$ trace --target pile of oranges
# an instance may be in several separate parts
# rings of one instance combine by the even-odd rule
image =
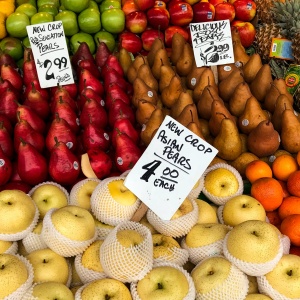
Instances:
[[[247,165],[245,171],[245,175],[251,184],[250,194],[262,204],[266,211],[269,222],[278,227],[282,234],[287,235],[291,241],[291,246],[290,253],[300,255],[300,151],[296,155],[284,154],[276,157],[274,161],[270,164],[262,160],[254,160]]]

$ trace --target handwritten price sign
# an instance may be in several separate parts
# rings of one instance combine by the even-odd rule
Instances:
[[[30,43],[32,49],[37,70],[40,84],[42,88],[46,88],[58,85],[64,85],[74,83],[73,75],[68,52],[62,21],[60,21],[31,25],[26,27]]]
[[[138,197],[155,213],[162,219],[169,220],[190,192],[217,153],[219,151],[169,116],[167,116],[162,124],[159,128],[150,144],[141,157],[127,176],[124,184],[129,189]]]
[[[205,66],[221,65],[223,64],[234,63],[234,59],[232,43],[230,24],[229,20],[223,20],[221,21],[217,21],[198,23],[191,23],[190,28],[195,59],[198,67]]]

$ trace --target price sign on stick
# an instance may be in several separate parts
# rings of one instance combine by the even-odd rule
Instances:
[[[230,24],[229,20],[224,20],[220,21],[216,21],[199,23],[191,23],[190,28],[192,43],[197,67],[205,66],[224,65],[222,64],[234,63],[234,56],[233,51],[231,31]]]
[[[73,74],[68,52],[62,21],[56,21],[54,22],[44,23],[32,25],[26,27],[37,70],[39,81],[42,88],[46,88],[58,85],[64,85],[74,83]]]
[[[166,116],[162,124],[157,131],[151,142],[146,149],[141,157],[127,176],[124,183],[126,187],[132,191],[144,203],[163,220],[170,220],[173,215],[190,192],[217,153],[219,151],[185,127],[169,116]]]

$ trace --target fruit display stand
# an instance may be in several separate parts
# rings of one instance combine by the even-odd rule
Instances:
[[[150,0],[103,1],[53,0],[3,0],[0,9],[0,202],[0,299],[116,299],[150,300],[156,298],[177,300],[211,299],[300,299],[300,208],[300,134],[298,78],[299,1],[293,0],[284,2],[241,0],[232,1]],[[165,160],[177,169],[192,168],[192,150],[187,158],[182,155],[182,148],[187,146],[199,149],[198,161],[207,166],[204,171],[174,184],[167,177],[175,174],[168,168],[159,176],[161,161],[157,160],[143,166],[144,174],[137,178],[135,168],[163,131],[161,146],[171,148],[164,152]],[[224,24],[229,24],[230,47],[217,43],[217,35],[212,24]],[[191,25],[203,24],[209,44],[199,56],[194,43],[201,27]],[[46,52],[60,46],[69,52],[67,56],[36,56],[35,48]],[[176,211],[170,218],[161,218],[165,189],[172,200],[168,209]],[[160,178],[148,199],[140,196],[140,186],[152,184],[154,176]],[[175,121],[169,129],[179,135],[173,140],[161,127],[167,116]],[[180,129],[188,132],[194,138],[181,144]],[[217,151],[209,160],[202,154],[208,145]],[[177,196],[173,190],[188,191],[175,208]],[[63,44],[53,33],[63,25]],[[232,50],[233,60],[226,62],[227,50]],[[56,74],[69,68],[71,77]],[[44,88],[46,80],[62,80]],[[25,27],[34,25],[36,29],[33,35]],[[126,187],[133,177],[135,185],[133,189]],[[73,76],[74,82],[62,82]]]

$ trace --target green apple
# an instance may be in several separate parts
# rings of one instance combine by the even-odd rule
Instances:
[[[0,299],[8,299],[11,297],[7,297],[11,294],[21,287],[21,286],[25,284],[28,279],[29,274],[27,268],[26,264],[16,255],[8,254],[0,254],[0,279],[1,277],[0,284]]]
[[[117,0],[104,0],[100,3],[99,8],[101,13],[102,13],[106,10],[108,10],[114,8],[121,9],[121,2]]]
[[[25,13],[30,19],[36,12],[37,14],[37,10],[36,6],[33,5],[29,3],[25,3],[23,4],[22,4],[15,9],[15,12],[20,12]]]
[[[99,10],[97,10],[93,8],[88,8],[84,10],[78,15],[78,24],[81,31],[86,33],[93,34],[98,32],[101,28],[101,23],[100,14]]]
[[[19,38],[23,38],[27,36],[27,32],[26,27],[30,25],[30,20],[28,16],[24,13],[18,12],[14,12],[7,17],[6,22],[6,29],[9,35],[13,37]]]
[[[45,12],[49,13],[55,17],[58,13],[58,9],[55,5],[51,4],[43,4],[45,5],[41,5],[38,9],[38,12]]]
[[[54,18],[55,21],[62,21],[63,26],[65,35],[68,36],[72,36],[78,32],[79,30],[77,19],[77,16],[75,12],[67,10],[62,10],[64,11],[60,11]]]
[[[102,26],[105,30],[111,33],[115,33],[117,34],[122,32],[125,28],[125,14],[121,9],[115,8],[111,8],[113,9],[106,10],[101,14],[101,18]]]
[[[102,30],[94,34],[94,39],[97,46],[100,42],[104,42],[107,46],[110,51],[113,52],[116,46],[116,40],[113,34],[107,31]]]
[[[136,287],[137,292],[140,300],[160,300],[164,299],[181,300],[185,298],[189,291],[189,283],[184,273],[178,269],[174,267],[170,266],[156,266],[151,269],[142,279],[137,282]]]
[[[199,224],[208,223],[218,223],[218,219],[216,211],[209,203],[203,200],[199,199],[195,199],[198,209],[198,219],[197,223]]]
[[[67,10],[70,10],[76,13],[79,13],[85,9],[88,8],[90,0],[62,0],[61,3]]]
[[[7,53],[8,54],[16,61],[20,60],[23,56],[23,48],[21,40],[17,38],[11,37],[6,37],[0,41],[0,49],[1,49],[3,53]]]
[[[281,258],[277,264],[269,273],[265,274],[265,278],[272,288],[279,293],[282,297],[282,299],[300,299],[300,284],[299,286],[300,278],[300,271],[299,267],[300,263],[300,258],[298,255],[290,254],[284,254]],[[258,278],[258,282],[259,288],[263,288],[261,278]],[[264,293],[272,297],[273,296],[266,291]]]
[[[81,32],[79,32],[75,34],[70,38],[70,47],[71,51],[73,54],[76,53],[77,50],[81,42],[85,42],[87,43],[92,54],[94,54],[96,50],[96,46],[92,35],[87,33]]]
[[[193,211],[194,208],[192,203],[190,199],[186,198],[185,199],[180,206],[176,211],[171,218],[171,220],[174,220],[183,216]]]
[[[47,12],[38,12],[32,16],[30,20],[31,24],[32,25],[44,23],[51,22],[54,20],[53,15]]]
[[[22,45],[27,48],[31,48],[31,44],[30,43],[29,38],[27,35],[22,41]]]
[[[40,185],[36,187],[31,191],[29,193],[36,204],[38,208],[40,213],[40,217],[43,218],[48,211],[53,208],[60,208],[67,205],[68,203],[68,193],[63,187],[49,182],[50,183],[45,183]]]
[[[153,258],[156,259],[162,257],[169,257],[173,255],[172,248],[180,248],[180,246],[178,242],[172,237],[157,233],[152,235],[153,247]]]
[[[97,280],[96,280],[89,283],[85,286],[81,292],[81,295],[80,300],[103,299],[113,299],[132,300],[132,298],[131,294],[129,290],[124,283],[118,280],[111,278],[105,278]]]
[[[185,238],[186,245],[191,248],[195,248],[205,246],[216,242],[224,239],[226,235],[230,230],[229,227],[223,224],[215,223],[206,223],[202,224],[198,224],[194,225],[188,233]]]
[[[74,185],[73,186],[70,192],[70,204],[79,206],[88,210],[90,210],[91,206],[90,205],[90,198],[97,185],[99,184],[100,180],[98,179],[92,179],[88,178],[82,180],[78,182]]]
[[[46,249],[41,249],[33,251],[26,256],[26,257],[32,265],[34,273],[34,277],[33,281],[37,283],[40,282],[53,281],[65,284],[67,284],[69,279],[70,273],[69,265],[67,259],[47,247]]]
[[[13,244],[13,242],[11,241],[6,241],[0,240],[0,254],[2,254],[6,252]]]
[[[281,244],[280,243],[280,238],[278,232],[273,225],[264,221],[256,220],[249,220],[236,225],[228,234],[226,244],[224,241],[224,245],[230,255],[237,259],[250,263],[266,263],[271,261],[275,259],[280,251]],[[247,275],[253,275],[252,273]],[[224,253],[226,255],[225,250]]]
[[[103,240],[96,240],[82,253],[81,262],[81,264],[83,267],[96,272],[102,273],[104,272],[100,259],[100,248],[103,242]]]
[[[24,192],[20,190],[4,190],[0,192],[0,234],[14,234],[22,232],[29,228],[33,223],[36,217],[36,211],[37,209],[31,197]],[[19,237],[20,240],[24,237]]]
[[[266,221],[266,213],[264,208],[259,201],[252,197],[248,195],[239,195],[231,198],[224,204],[223,210],[222,215],[223,213],[223,220],[225,224],[233,227],[240,223],[249,220],[257,220]]]
[[[200,261],[192,271],[191,275],[195,285],[197,297],[197,299],[231,299],[230,296],[235,295],[237,299],[244,299],[248,291],[249,282],[246,274],[241,271],[225,258],[221,256],[212,256]]]
[[[37,3],[36,0],[17,0],[15,1],[16,7],[17,7],[23,4],[28,3],[36,7],[37,7]]]
[[[92,8],[98,10],[99,12],[99,7],[96,1],[92,0],[90,0],[89,7],[87,8]]]
[[[60,5],[60,1],[58,0],[37,0],[37,6],[38,8],[46,4],[53,5],[58,8]]]
[[[51,281],[50,282],[46,282],[38,283],[35,285],[33,287],[31,294],[33,298],[36,297],[36,299],[43,300],[50,300],[48,299],[57,300],[74,300],[74,296],[72,292],[65,284],[57,282]]]
[[[124,247],[126,248],[130,248],[136,246],[140,244],[144,241],[144,238],[138,231],[129,229],[122,229],[124,230],[119,230],[117,233],[117,239],[120,244]]]

